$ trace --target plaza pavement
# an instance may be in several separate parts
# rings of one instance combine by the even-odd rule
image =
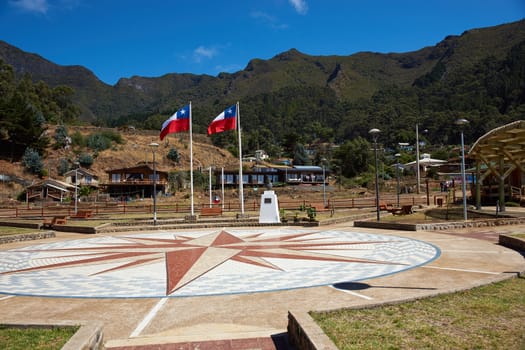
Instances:
[[[248,349],[286,349],[286,344],[278,340],[287,330],[288,310],[300,311],[323,310],[357,307],[419,298],[478,286],[514,276],[525,271],[525,259],[520,253],[497,244],[499,234],[506,233],[525,232],[525,225],[462,229],[451,231],[425,232],[392,231],[355,228],[350,222],[322,227],[322,229],[398,236],[423,241],[439,248],[439,257],[425,265],[381,277],[340,285],[341,289],[325,286],[255,293],[173,298],[83,298],[0,295],[0,323],[33,324],[38,321],[61,322],[69,320],[98,322],[103,323],[105,346],[110,349],[158,349],[160,344],[172,344],[172,348],[197,348]],[[56,238],[46,239],[46,243],[92,238],[92,236],[57,232]],[[32,241],[7,244],[0,246],[0,252],[42,243]]]

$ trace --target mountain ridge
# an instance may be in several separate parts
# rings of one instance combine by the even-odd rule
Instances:
[[[525,38],[525,20],[490,27],[470,29],[459,35],[449,35],[435,45],[404,53],[383,53],[364,51],[345,56],[333,55],[312,56],[293,49],[279,53],[267,60],[255,58],[250,60],[244,69],[233,73],[220,73],[216,76],[187,73],[169,73],[156,77],[133,76],[120,78],[114,86],[103,82],[90,70],[79,65],[67,66],[57,65],[37,54],[26,52],[0,40],[0,58],[14,67],[17,75],[30,73],[34,81],[42,80],[51,86],[68,85],[75,90],[75,102],[81,106],[83,121],[114,126],[130,115],[142,115],[144,119],[151,115],[169,113],[189,101],[202,106],[204,113],[215,109],[221,99],[228,103],[260,95],[277,92],[283,89],[291,89],[309,86],[333,91],[338,100],[351,102],[372,97],[379,90],[391,85],[410,87],[421,77],[432,72],[440,64],[446,66],[446,74],[452,74],[454,70],[469,64],[474,64],[482,57],[488,56],[503,57],[512,46]]]

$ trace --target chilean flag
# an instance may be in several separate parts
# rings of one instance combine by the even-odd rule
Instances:
[[[208,135],[225,131],[230,130],[236,129],[236,125],[237,107],[236,105],[232,105],[216,117],[211,123],[208,128]]]
[[[168,119],[163,123],[160,134],[160,140],[163,140],[166,135],[173,133],[185,131],[189,130],[190,122],[190,105],[187,105],[181,108]]]

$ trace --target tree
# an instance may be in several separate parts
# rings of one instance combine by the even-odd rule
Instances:
[[[367,170],[368,164],[371,157],[370,145],[368,141],[360,136],[350,141],[345,142],[340,148],[335,151],[334,156],[337,160],[337,162],[340,166],[342,175],[349,178],[354,177]]]
[[[296,165],[310,165],[311,163],[310,159],[309,159],[305,149],[303,145],[299,143],[295,145],[294,151],[293,164]]]
[[[84,153],[78,157],[78,161],[81,166],[86,168],[90,168],[94,161],[93,158],[90,154]]]
[[[61,158],[59,162],[57,170],[58,174],[58,175],[63,176],[69,169],[69,163],[67,159],[63,158]]]
[[[167,155],[167,158],[172,161],[176,163],[179,163],[180,159],[180,157],[179,153],[177,149],[172,147],[169,151]]]
[[[40,155],[37,151],[29,147],[26,149],[22,158],[22,163],[31,173],[41,175],[44,168],[44,164]]]
[[[54,139],[55,139],[55,147],[56,149],[60,148],[64,148],[69,142],[68,131],[66,126],[64,125],[60,125],[56,127]]]

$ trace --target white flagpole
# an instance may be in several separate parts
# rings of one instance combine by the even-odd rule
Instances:
[[[242,157],[242,151],[241,134],[240,117],[240,113],[239,102],[237,102],[237,120],[238,132],[239,162],[239,193],[241,209],[241,214],[243,217],[244,213],[244,201],[243,186]]]
[[[211,166],[209,168],[209,206],[211,209],[212,205],[212,185]]]
[[[221,170],[221,194],[222,208],[224,211],[224,204],[225,200],[224,193],[224,167],[222,167]]]
[[[189,105],[190,115],[190,123],[189,127],[190,141],[190,185],[191,197],[190,195],[191,203],[191,216],[194,216],[194,198],[193,177],[193,158],[192,137],[192,115],[191,100]]]

